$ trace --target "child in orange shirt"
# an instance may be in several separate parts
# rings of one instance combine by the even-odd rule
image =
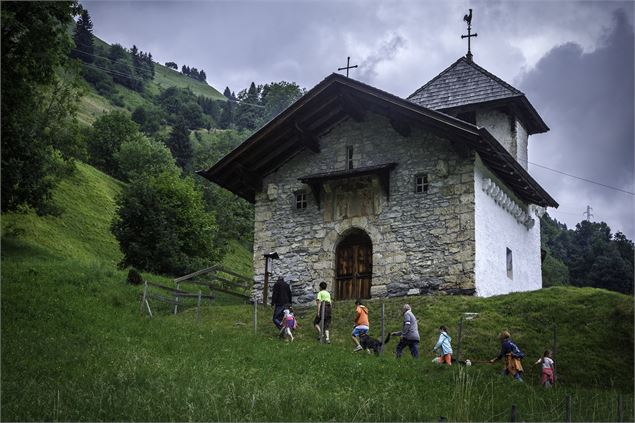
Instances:
[[[356,346],[354,352],[360,351],[364,348],[360,345],[359,336],[362,334],[368,334],[369,328],[368,310],[362,303],[361,299],[357,299],[355,303],[356,309],[355,325],[352,334],[352,339]]]

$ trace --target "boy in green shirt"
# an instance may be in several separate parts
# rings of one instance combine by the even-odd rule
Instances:
[[[321,339],[322,337],[320,326],[321,322],[321,307],[324,303],[324,334],[326,343],[330,343],[329,333],[331,321],[331,311],[332,305],[330,293],[326,289],[328,284],[322,281],[319,285],[320,291],[318,292],[316,301],[317,305],[317,311],[316,316],[313,322],[318,333],[318,339]]]

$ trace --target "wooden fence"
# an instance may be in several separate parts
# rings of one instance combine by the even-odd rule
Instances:
[[[205,287],[212,291],[222,292],[248,301],[252,298],[250,295],[253,283],[251,279],[220,266],[212,266],[175,279],[176,289],[179,290],[182,284],[188,284]],[[177,297],[174,311],[175,315],[178,311],[179,301]]]
[[[199,289],[198,293],[188,292],[173,288],[163,285],[148,281],[144,281],[144,289],[141,302],[141,312],[143,315],[144,309],[144,305],[150,318],[153,317],[152,309],[150,305],[150,299],[177,306],[180,298],[197,298],[196,317],[198,321],[200,317],[200,308],[202,300],[205,299],[211,300],[215,297],[211,295],[203,295]],[[161,293],[150,291],[150,287],[160,289]]]
[[[181,299],[188,298],[197,298],[196,314],[197,320],[200,318],[200,309],[202,300],[206,299],[210,301],[216,298],[211,294],[203,294],[200,289],[197,293],[180,289],[182,284],[188,284],[200,287],[205,287],[212,292],[216,291],[235,296],[247,301],[251,299],[250,294],[252,286],[252,280],[244,276],[226,269],[221,266],[214,266],[174,279],[175,288],[148,281],[144,281],[144,289],[141,301],[141,314],[145,309],[151,319],[153,316],[150,300],[169,304],[174,306],[173,313],[177,314],[179,306],[186,305]],[[203,281],[200,277],[204,277]]]

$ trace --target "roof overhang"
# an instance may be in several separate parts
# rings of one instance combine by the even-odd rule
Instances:
[[[262,179],[268,174],[275,171],[303,150],[316,154],[320,152],[319,137],[344,120],[349,118],[362,122],[367,111],[387,116],[394,130],[403,136],[408,136],[414,126],[422,126],[434,133],[455,143],[461,143],[478,151],[486,164],[505,182],[524,200],[538,205],[557,207],[557,204],[499,143],[486,130],[443,113],[426,108],[376,88],[338,74],[331,74],[289,107],[265,125],[232,151],[207,170],[196,171],[198,174],[216,183],[253,203],[257,192],[262,192]],[[309,180],[316,180],[317,175],[308,175]]]
[[[465,112],[489,109],[494,109],[501,108],[506,109],[518,118],[521,122],[529,135],[547,132],[549,128],[523,93],[516,96],[508,97],[484,102],[474,103],[439,109],[438,110],[445,113],[454,115]]]

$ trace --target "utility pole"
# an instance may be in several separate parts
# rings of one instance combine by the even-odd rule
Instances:
[[[594,216],[591,212],[592,209],[588,204],[585,212],[582,213],[585,215],[586,215],[586,220],[590,222],[591,217],[595,217]]]

